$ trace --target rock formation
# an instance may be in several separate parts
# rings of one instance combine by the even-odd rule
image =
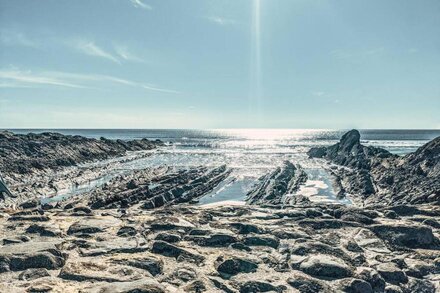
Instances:
[[[335,171],[335,176],[347,193],[357,196],[361,196],[366,204],[400,204],[409,203],[413,204],[424,203],[431,203],[440,204],[440,136],[421,147],[415,152],[402,157],[394,155],[383,149],[361,145],[360,140],[360,134],[356,129],[345,133],[338,144],[327,147],[311,148],[308,153],[311,158],[322,158],[342,167]]]

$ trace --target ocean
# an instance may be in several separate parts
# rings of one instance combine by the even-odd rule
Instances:
[[[311,200],[350,203],[349,199],[340,200],[336,199],[329,177],[325,169],[326,163],[317,159],[308,159],[306,153],[310,147],[319,146],[327,146],[336,143],[347,130],[329,130],[309,129],[305,130],[293,129],[218,129],[212,130],[174,129],[77,129],[10,129],[15,133],[44,132],[48,131],[57,132],[68,135],[79,135],[92,138],[120,139],[125,140],[146,138],[152,140],[159,139],[167,143],[167,147],[152,152],[151,156],[137,160],[124,163],[114,172],[105,178],[98,178],[88,186],[82,186],[80,190],[85,191],[93,187],[104,183],[120,173],[132,170],[166,165],[178,168],[188,168],[198,166],[217,166],[225,164],[233,170],[229,178],[210,193],[200,199],[200,204],[207,204],[224,201],[243,201],[247,193],[261,176],[281,165],[283,161],[288,160],[296,164],[301,164],[308,174],[309,179],[299,192],[308,195]],[[440,135],[440,130],[360,130],[362,143],[386,149],[395,154],[402,155],[412,152],[430,140]],[[78,193],[78,190],[71,190],[70,193]]]

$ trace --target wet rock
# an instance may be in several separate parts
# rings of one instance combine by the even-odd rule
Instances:
[[[217,271],[224,277],[228,278],[228,277],[236,275],[240,273],[249,273],[254,272],[257,270],[258,266],[257,264],[251,261],[245,259],[234,257],[232,257],[225,260],[222,258],[218,260],[220,262],[218,266],[217,267]]]
[[[352,276],[353,272],[352,268],[340,259],[326,255],[314,255],[309,257],[300,264],[299,269],[304,272],[312,276],[323,278],[331,278],[338,279]]]
[[[252,190],[247,194],[247,202],[251,204],[282,204],[280,203],[288,204],[292,201],[294,201],[294,198],[287,196],[295,193],[299,189],[300,185],[307,181],[307,175],[300,165],[293,165],[290,161],[285,161],[282,166],[275,169],[276,170],[260,179],[260,183]]]

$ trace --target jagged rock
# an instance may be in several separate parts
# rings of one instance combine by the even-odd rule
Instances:
[[[133,236],[137,234],[137,232],[135,228],[130,226],[124,226],[119,229],[117,233],[117,236],[124,237],[128,237]]]
[[[248,281],[240,285],[240,289],[239,292],[242,293],[248,293],[267,292],[280,292],[284,291],[284,287],[277,287],[267,282],[257,281]]]
[[[225,234],[212,234],[214,235],[204,236],[188,236],[184,239],[187,240],[191,240],[201,246],[220,247],[226,247],[233,243],[239,242],[237,238],[231,235]]]
[[[251,204],[289,204],[296,199],[290,195],[294,194],[299,189],[300,185],[307,181],[307,175],[300,165],[295,166],[290,161],[285,161],[281,167],[276,168],[276,170],[261,179],[259,184],[247,194],[247,202]]]
[[[440,203],[440,184],[438,179],[440,175],[440,136],[421,147],[417,151],[402,158],[385,150],[369,146],[360,145],[360,133],[356,130],[352,130],[343,135],[339,143],[329,147],[311,148],[308,153],[310,157],[324,158],[339,165],[352,168],[352,170],[341,168],[336,174],[342,184],[342,188],[351,194],[360,196],[368,203],[389,204],[393,205],[402,204]]]

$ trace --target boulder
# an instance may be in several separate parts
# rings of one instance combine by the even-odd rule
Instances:
[[[326,278],[339,279],[349,277],[353,275],[353,269],[342,260],[331,256],[325,255],[314,255],[307,258],[300,264],[299,269],[304,272],[312,276],[320,278]]]

